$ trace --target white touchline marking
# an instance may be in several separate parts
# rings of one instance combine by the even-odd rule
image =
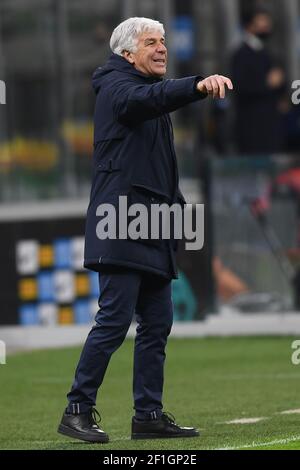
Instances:
[[[254,442],[251,444],[238,446],[236,447],[227,447],[212,449],[215,450],[236,450],[250,448],[270,446],[280,444],[288,444],[288,443],[300,440],[300,434],[299,436],[295,436],[290,438],[280,439],[267,442]]]
[[[243,418],[231,420],[231,421],[219,422],[215,423],[220,425],[223,424],[250,424],[259,422],[265,420],[270,419],[272,416],[268,417],[264,417],[250,418]],[[278,414],[283,415],[300,414],[300,408],[298,409],[293,409],[275,413],[273,416]]]
[[[231,380],[241,380],[243,381],[247,379],[251,379],[272,380],[281,380],[292,379],[299,380],[299,373],[278,373],[276,374],[240,374],[222,375],[224,374],[216,375],[214,376],[214,380],[222,380],[226,379]]]
[[[229,447],[215,448],[211,450],[235,450],[251,448],[268,446],[280,444],[287,444],[290,442],[300,441],[300,435],[289,438],[275,440],[267,442],[253,442],[252,444],[242,445],[234,447]],[[260,417],[256,418],[243,418],[225,422],[219,422],[215,424],[254,424],[263,420],[269,419],[269,417]],[[58,440],[54,441],[48,440],[50,441],[32,441],[31,444],[62,444],[63,440]],[[293,409],[291,410],[287,410],[280,412],[274,414],[300,414],[300,409]],[[131,439],[128,437],[123,436],[115,439],[110,439],[110,442],[126,441]],[[75,444],[73,443],[79,444],[78,441],[73,442],[69,440],[69,443]],[[203,431],[203,428],[198,430]]]
[[[293,414],[300,414],[300,409],[290,409],[292,410],[287,410],[277,413],[278,414],[284,414],[282,415],[288,414],[286,415]]]
[[[219,424],[250,424],[259,422],[270,418],[266,417],[256,417],[254,418],[245,418],[237,419],[220,423],[216,423]]]

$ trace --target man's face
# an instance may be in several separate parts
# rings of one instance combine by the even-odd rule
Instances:
[[[162,77],[166,73],[167,65],[167,49],[165,45],[165,39],[160,32],[151,31],[143,33],[138,37],[137,50],[135,53],[125,51],[123,55],[138,71],[150,76]]]
[[[257,15],[256,15],[251,25],[252,33],[258,35],[264,35],[269,36],[272,32],[273,27],[273,23],[271,17],[266,14],[262,13]]]

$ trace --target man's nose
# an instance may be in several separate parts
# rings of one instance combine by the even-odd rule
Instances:
[[[160,43],[157,48],[157,52],[164,53],[168,50],[167,49],[165,45]]]

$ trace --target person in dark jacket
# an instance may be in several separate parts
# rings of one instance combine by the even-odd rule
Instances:
[[[231,64],[231,75],[236,87],[235,97],[235,139],[239,153],[248,156],[260,156],[281,152],[283,144],[283,128],[280,110],[280,102],[285,90],[285,76],[282,68],[277,65],[266,46],[266,40],[272,35],[272,19],[267,10],[260,8],[248,12],[244,16],[243,21],[245,29],[242,43],[233,54]]]
[[[94,142],[94,170],[90,201],[87,213],[85,247],[85,267],[99,272],[100,295],[99,300],[99,310],[95,318],[96,323],[90,332],[82,352],[72,388],[68,395],[69,404],[64,413],[58,431],[68,436],[92,442],[108,442],[108,435],[97,426],[95,405],[97,392],[103,380],[111,355],[124,341],[134,313],[138,324],[135,343],[133,388],[135,415],[132,420],[132,439],[199,436],[197,429],[180,427],[169,415],[163,412],[162,397],[165,348],[173,319],[171,295],[171,280],[177,276],[175,257],[176,246],[173,239],[132,239],[128,237],[99,237],[99,224],[103,214],[99,208],[109,204],[119,212],[119,196],[126,196],[129,205],[141,204],[150,209],[152,204],[163,203],[170,205],[178,201],[183,206],[185,202],[178,186],[178,172],[173,140],[172,124],[168,113],[210,95],[221,98],[225,96],[225,85],[232,89],[232,83],[228,78],[217,75],[206,78],[195,76],[174,80],[163,80],[167,66],[167,53],[163,26],[159,22],[144,18],[130,18],[118,26],[113,32],[110,43],[113,53],[106,65],[97,69],[93,77],[93,84],[96,95]]]

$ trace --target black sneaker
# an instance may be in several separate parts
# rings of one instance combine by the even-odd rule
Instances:
[[[98,443],[106,443],[109,441],[109,437],[104,431],[99,428],[98,423],[102,420],[99,414],[95,408],[90,408],[92,409],[85,413],[75,414],[71,414],[64,412],[61,422],[58,428],[58,432],[69,437],[78,439],[89,442]],[[98,415],[98,421],[95,419]]]
[[[132,430],[131,439],[145,439],[168,438],[177,438],[196,437],[200,435],[198,430],[194,428],[190,427],[181,427],[175,423],[175,418],[171,414],[163,413],[160,418],[156,419],[143,421],[139,420],[134,417],[132,419]]]

